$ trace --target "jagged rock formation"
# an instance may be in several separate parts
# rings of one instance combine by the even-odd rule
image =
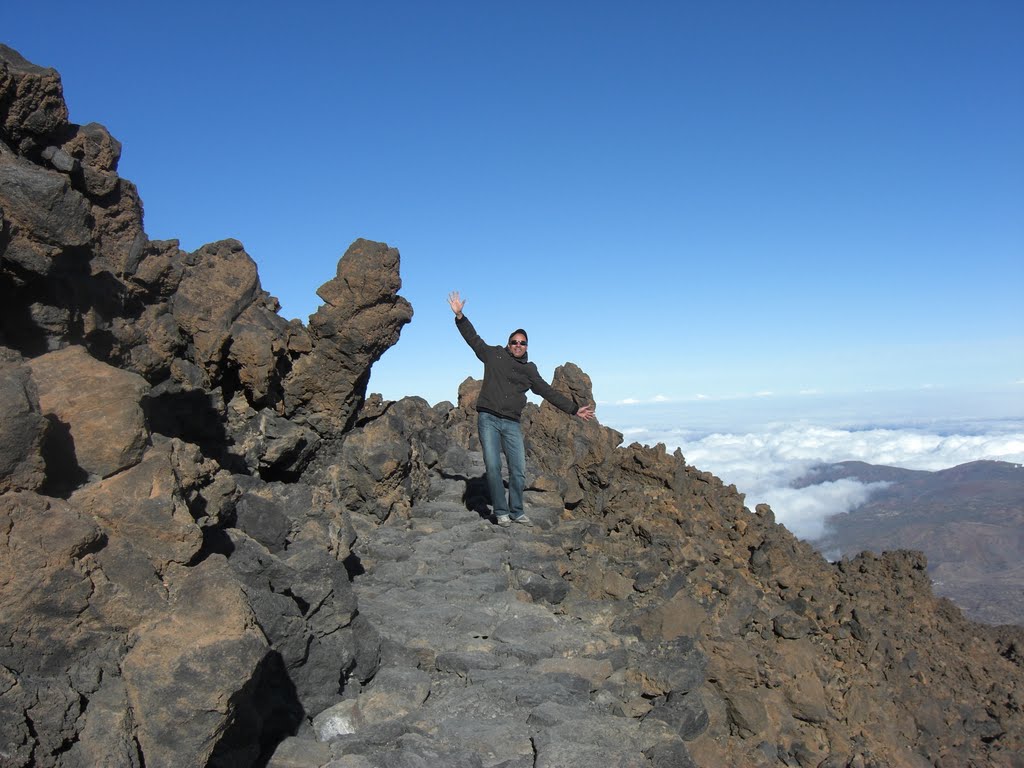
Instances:
[[[622,446],[619,433],[541,405],[525,412],[533,529],[500,530],[489,524],[472,408],[480,382],[466,380],[455,404],[365,397],[370,367],[412,317],[400,290],[398,251],[359,240],[344,255],[309,326],[282,320],[240,243],[224,240],[185,254],[174,241],[149,242],[136,189],[116,174],[119,145],[102,127],[69,124],[57,75],[0,46],[0,421],[0,766],[506,766],[1021,766],[1024,732],[1021,629],[972,625],[950,602],[933,597],[920,554],[901,552],[828,563],[774,522],[770,508],[745,509],[742,494],[659,447]],[[569,363],[555,374],[555,386],[579,401],[592,399],[591,382]]]
[[[305,719],[337,700],[349,674],[373,675],[374,634],[359,621],[345,563],[355,534],[334,496],[296,480],[321,443],[337,440],[363,399],[370,366],[395,339],[412,310],[399,295],[398,252],[382,244],[357,241],[342,260],[336,277],[320,289],[326,301],[309,329],[279,318],[276,301],[261,289],[255,265],[237,241],[222,241],[185,254],[174,242],[150,242],[143,232],[141,204],[133,186],[115,175],[120,145],[100,126],[69,125],[57,73],[31,65],[9,48],[0,47],[0,301],[3,320],[0,383],[5,403],[0,438],[0,765],[190,765],[251,763]]]

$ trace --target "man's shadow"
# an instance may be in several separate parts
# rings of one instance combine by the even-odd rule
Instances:
[[[467,478],[462,500],[468,510],[475,511],[482,519],[491,519],[491,501],[486,480],[486,475],[478,477]]]

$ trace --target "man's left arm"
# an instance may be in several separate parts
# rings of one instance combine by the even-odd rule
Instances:
[[[569,415],[575,415],[585,420],[594,419],[594,408],[590,403],[579,407],[570,399],[557,391],[550,385],[538,373],[532,377],[530,390]]]

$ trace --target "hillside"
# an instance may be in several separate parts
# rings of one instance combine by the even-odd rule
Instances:
[[[928,569],[938,594],[952,599],[970,618],[988,623],[1024,625],[1024,468],[1007,462],[977,461],[940,471],[926,472],[848,462],[819,467],[797,483],[803,485],[849,478],[865,482],[887,482],[889,486],[874,493],[864,506],[829,519],[828,536],[814,543],[825,552],[851,556],[864,550],[911,549],[923,551],[928,558]]]
[[[176,241],[149,240],[136,187],[116,174],[121,145],[100,125],[70,124],[59,75],[0,45],[0,555],[0,767],[146,766],[553,768],[731,766],[1011,766],[1024,764],[1024,631],[972,623],[949,601],[935,596],[920,552],[865,554],[832,565],[774,521],[770,507],[745,508],[742,494],[660,446],[623,445],[620,433],[542,406],[524,412],[534,529],[505,531],[487,521],[472,408],[481,382],[465,380],[456,402],[386,401],[365,391],[372,364],[397,340],[413,309],[402,296],[398,249],[364,239],[351,244],[318,294],[324,302],[307,324],[283,321],[241,242],[226,239],[185,253]],[[568,362],[556,371],[553,386],[577,402],[593,400],[590,377]]]

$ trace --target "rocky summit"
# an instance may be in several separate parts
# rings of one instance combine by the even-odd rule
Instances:
[[[456,402],[387,401],[366,392],[371,367],[413,317],[401,290],[399,252],[365,239],[352,243],[319,293],[324,303],[307,324],[283,320],[241,243],[228,239],[191,251],[145,236],[140,195],[116,172],[121,145],[100,125],[70,124],[58,74],[0,45],[0,737],[0,766],[367,768],[503,768],[791,766],[827,767],[1024,766],[1024,635],[1020,627],[976,625],[934,593],[920,552],[866,553],[831,564],[775,522],[770,507],[745,508],[742,493],[659,446],[628,445],[612,430],[531,404],[524,415],[530,483],[526,501],[535,526],[496,527],[490,520],[473,414],[480,381],[464,381]],[[555,372],[554,387],[579,402],[592,400],[592,383],[569,362]]]

